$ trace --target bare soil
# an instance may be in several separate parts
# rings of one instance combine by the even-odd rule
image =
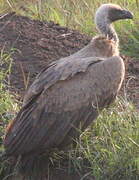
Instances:
[[[0,16],[0,49],[6,52],[11,52],[11,48],[14,49],[14,53],[12,54],[13,62],[12,69],[11,73],[9,77],[10,81],[10,88],[11,93],[18,93],[20,98],[22,98],[27,88],[34,79],[36,75],[40,72],[42,68],[51,62],[60,58],[65,57],[77,51],[82,48],[89,43],[92,37],[88,36],[77,31],[69,29],[70,28],[60,26],[60,25],[53,22],[42,22],[38,20],[32,20],[27,17],[19,16],[14,13],[11,13],[4,16]],[[139,59],[131,58],[127,57],[123,57],[126,67],[126,75],[124,84],[121,90],[121,95],[126,95],[127,99],[135,103],[138,110],[139,108]],[[67,179],[72,180],[76,180],[80,179],[79,174],[70,175],[66,172],[57,171],[54,172],[52,180],[63,180]]]
[[[89,36],[81,34],[77,31],[68,29],[67,27],[63,27],[53,22],[43,22],[36,20],[32,20],[26,17],[18,16],[12,13],[0,19],[0,49],[4,48],[5,51],[10,51],[11,48],[15,48],[15,53],[12,55],[13,59],[13,66],[12,72],[10,77],[11,83],[13,90],[21,94],[25,91],[26,87],[34,80],[34,78],[40,71],[43,67],[53,61],[58,59],[69,55],[77,51],[83,47],[89,42],[90,38]]]

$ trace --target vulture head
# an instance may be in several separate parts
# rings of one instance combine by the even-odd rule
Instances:
[[[111,24],[113,22],[118,21],[116,20],[127,19],[131,19],[133,18],[133,14],[129,11],[122,8],[118,5],[112,4],[104,4],[102,5],[97,9],[95,17],[95,21],[97,28],[102,34],[103,35],[106,37],[111,40],[112,38],[114,41],[118,41],[118,37],[114,29]]]

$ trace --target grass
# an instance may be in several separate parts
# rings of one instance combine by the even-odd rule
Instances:
[[[86,157],[90,162],[92,169],[92,174],[99,179],[138,179],[139,175],[137,171],[139,171],[139,159],[138,155],[139,149],[139,134],[138,129],[139,123],[137,123],[139,116],[135,112],[132,106],[125,108],[125,101],[124,104],[119,99],[116,106],[112,108],[108,111],[104,110],[97,120],[96,124],[93,126],[91,131],[88,131],[88,138],[86,135],[84,136],[85,142],[83,145],[85,145],[86,149],[85,153]],[[118,108],[114,108],[118,106]],[[95,169],[94,167],[95,164]]]
[[[17,103],[13,101],[14,97],[12,94],[11,95],[8,89],[9,85],[9,80],[8,78],[10,74],[12,65],[12,60],[11,56],[14,51],[14,49],[11,49],[11,52],[4,52],[4,49],[2,49],[0,55],[0,88],[0,126],[0,132],[2,136],[3,128],[12,117],[14,112],[18,111],[17,110]],[[0,138],[0,146],[2,143],[2,138]]]
[[[19,106],[19,102],[16,102],[14,96],[9,91],[9,85],[10,87],[9,80],[9,76],[11,72],[12,62],[13,60],[11,56],[14,53],[15,49],[11,49],[11,51],[10,52],[6,52],[3,47],[0,53],[0,156],[4,149],[2,143],[3,135],[4,137],[6,127],[9,121],[14,118],[15,114],[18,110]],[[3,177],[3,172],[6,167],[5,164],[6,163],[2,161],[1,163],[0,161],[0,179],[4,178]],[[1,161],[1,157],[0,159]]]
[[[78,141],[76,149],[69,152],[66,156],[68,156],[69,162],[68,166],[70,171],[76,171],[79,173],[83,172],[87,169],[86,177],[91,174],[97,180],[138,180],[139,176],[139,130],[138,132],[139,125],[139,121],[138,123],[139,116],[134,106],[121,98],[117,98],[116,102],[108,110],[104,110],[97,119],[95,123],[84,132],[82,134],[79,141]],[[63,155],[62,153],[61,157],[62,159]],[[59,157],[57,161],[61,158],[60,157]],[[61,168],[63,167],[61,164]]]
[[[123,97],[116,100],[116,103],[107,110],[104,110],[93,125],[83,132],[75,150],[72,150],[67,153],[68,159],[69,171],[76,171],[80,172],[88,169],[89,174],[93,175],[98,180],[135,180],[139,179],[139,120],[138,122],[139,116],[134,106],[125,100],[126,98]],[[97,32],[94,24],[92,20],[97,7],[102,3],[111,2],[119,4],[133,11],[135,17],[133,21],[121,21],[115,24],[121,41],[121,50],[123,54],[138,58],[139,58],[138,48],[139,46],[139,25],[138,21],[139,17],[139,2],[134,0],[123,1],[121,0],[113,0],[109,1],[101,0],[97,1],[89,0],[51,0],[29,1],[25,0],[21,1],[17,0],[1,0],[0,13],[4,14],[11,11],[16,11],[17,14],[28,16],[33,19],[46,20],[52,20],[64,26],[67,26],[73,28],[90,35],[95,35]],[[5,127],[8,121],[14,118],[16,112],[18,111],[20,102],[15,102],[14,95],[11,95],[8,89],[9,84],[8,77],[11,70],[12,60],[11,55],[14,50],[6,52],[2,48],[0,55],[0,137],[0,149],[3,149],[2,144],[2,139]],[[61,161],[63,154],[61,155],[56,155],[52,160]],[[0,163],[0,174],[4,167]]]

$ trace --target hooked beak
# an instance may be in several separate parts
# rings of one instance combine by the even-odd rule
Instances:
[[[127,10],[123,10],[123,19],[133,19],[133,13],[131,13],[131,12]]]

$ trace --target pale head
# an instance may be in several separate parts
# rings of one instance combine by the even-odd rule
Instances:
[[[109,39],[111,39],[113,38],[115,41],[117,37],[115,37],[116,35],[114,30],[111,25],[112,22],[123,19],[131,19],[133,18],[133,14],[129,11],[124,9],[125,8],[121,8],[119,5],[111,4],[104,4],[100,6],[96,12],[95,17],[95,22],[98,29],[101,33],[107,37],[109,37]]]

